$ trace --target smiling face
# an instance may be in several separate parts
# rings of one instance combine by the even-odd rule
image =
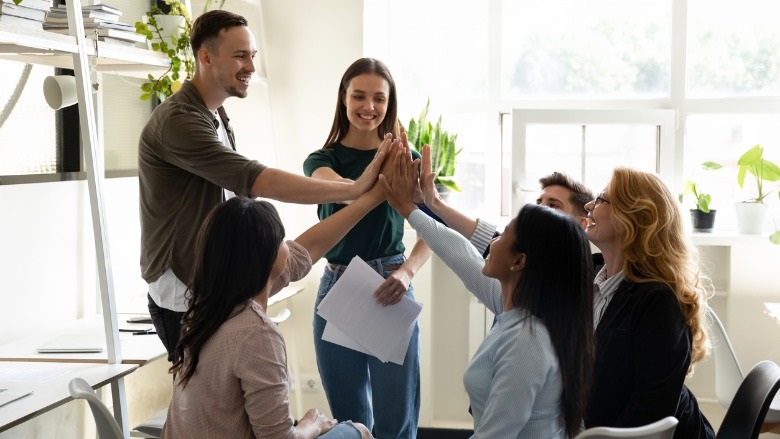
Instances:
[[[244,26],[234,26],[221,31],[217,40],[210,44],[208,49],[214,81],[223,92],[225,98],[233,96],[243,98],[247,96],[249,84],[255,70],[254,61],[257,51],[254,38],[248,27]]]
[[[375,132],[384,119],[387,111],[387,105],[390,89],[388,82],[381,76],[374,74],[360,74],[351,80],[343,98],[343,102],[346,108],[346,112],[350,125],[350,130],[357,130],[363,133]]]
[[[524,259],[521,253],[513,248],[517,239],[516,232],[516,224],[517,218],[515,217],[505,228],[502,233],[491,241],[490,246],[490,251],[485,261],[482,272],[485,276],[497,279],[503,283],[516,277],[522,268],[522,263]]]
[[[588,212],[586,233],[590,241],[602,250],[606,248],[620,248],[622,239],[617,229],[617,222],[614,217],[613,208],[609,196],[606,190],[599,194],[596,198],[585,205],[585,208]]]

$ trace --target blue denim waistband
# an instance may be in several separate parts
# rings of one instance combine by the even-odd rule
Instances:
[[[406,259],[404,253],[396,255],[365,261],[368,265],[381,274],[386,271],[394,271],[404,263]],[[328,263],[327,266],[331,270],[337,275],[343,272],[347,266],[333,263]]]

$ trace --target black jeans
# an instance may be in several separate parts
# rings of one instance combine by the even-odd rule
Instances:
[[[157,333],[168,353],[168,360],[172,362],[173,358],[174,350],[178,342],[181,324],[181,320],[184,314],[183,312],[177,312],[159,307],[148,294],[148,307],[151,319]]]

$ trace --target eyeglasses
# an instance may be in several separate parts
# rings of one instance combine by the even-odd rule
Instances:
[[[599,193],[594,200],[594,207],[600,204],[605,203],[611,204],[611,202],[605,198],[604,199],[603,193]]]

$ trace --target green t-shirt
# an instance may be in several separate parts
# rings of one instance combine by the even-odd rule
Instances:
[[[330,262],[347,266],[354,256],[359,256],[366,261],[404,253],[405,249],[403,242],[404,218],[385,201],[371,211],[346,234],[344,238],[324,256]],[[330,147],[318,150],[309,155],[303,165],[304,174],[310,177],[315,170],[321,167],[331,168],[342,177],[357,180],[374,157],[378,150],[358,150],[336,143]],[[345,204],[329,203],[318,205],[318,216],[321,220],[344,208]],[[412,150],[413,158],[421,158],[419,153]]]

